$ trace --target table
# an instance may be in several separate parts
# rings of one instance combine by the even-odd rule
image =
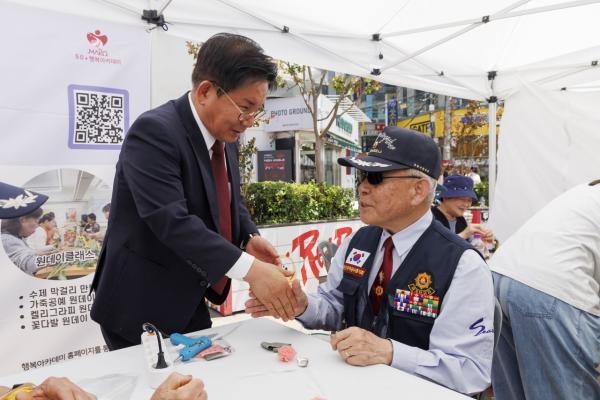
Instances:
[[[332,351],[328,342],[292,329],[266,318],[260,318],[202,331],[203,334],[232,332],[225,339],[234,347],[235,352],[227,357],[211,361],[199,361],[176,364],[176,371],[185,374],[190,374],[202,379],[205,383],[210,400],[231,400],[237,398],[275,400],[309,400],[319,396],[327,400],[395,398],[454,399],[470,399],[465,396],[431,382],[383,365],[357,367],[345,364],[336,352]],[[132,374],[138,376],[136,387],[130,397],[133,400],[148,400],[153,392],[147,385],[142,346],[135,346],[130,348],[63,363],[36,370],[0,378],[0,385],[9,386],[16,382],[40,382],[48,376],[66,376],[76,383],[109,374]],[[285,363],[278,361],[276,353],[269,352],[259,347],[262,341],[292,343],[299,356],[309,358],[308,368],[299,368],[295,362]]]

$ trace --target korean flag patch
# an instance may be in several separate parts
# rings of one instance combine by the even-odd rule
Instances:
[[[349,264],[357,267],[362,268],[364,264],[370,255],[370,253],[365,251],[353,248],[348,255],[347,260],[346,258],[345,264]]]

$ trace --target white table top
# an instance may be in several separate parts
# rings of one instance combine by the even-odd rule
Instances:
[[[177,372],[192,375],[203,380],[210,400],[243,398],[250,399],[263,399],[310,400],[318,396],[328,400],[341,399],[381,399],[395,397],[433,399],[469,399],[467,397],[431,382],[383,365],[356,367],[344,363],[336,351],[332,351],[328,342],[302,333],[267,319],[257,319],[240,322],[240,326],[225,338],[235,349],[233,355],[207,362],[202,360],[185,363],[178,362],[175,366]],[[76,383],[89,383],[91,379],[112,374],[138,375],[137,385],[130,398],[134,400],[148,400],[153,392],[148,386],[145,371],[143,350],[140,345],[127,349],[96,355],[14,375],[0,377],[0,385],[10,386],[17,382],[40,382],[49,376],[66,376]],[[266,351],[259,346],[262,341],[291,343],[300,357],[306,357],[310,360],[307,368],[299,368],[295,362],[285,363],[279,361],[276,353]],[[238,323],[202,331],[206,334],[230,332]]]

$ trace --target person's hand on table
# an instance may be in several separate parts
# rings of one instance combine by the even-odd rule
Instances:
[[[95,400],[96,396],[85,391],[66,378],[49,377],[36,387],[30,392],[21,392],[16,395],[16,400]]]
[[[337,350],[344,361],[349,364],[359,366],[365,366],[379,364],[391,365],[393,357],[393,346],[390,340],[381,338],[377,336],[369,331],[356,327],[350,327],[331,335],[330,343],[333,350]]]
[[[265,316],[274,316],[256,297],[253,291],[249,291],[250,299],[245,302],[245,312],[249,314],[254,318]],[[308,298],[302,289],[299,281],[296,278],[292,283],[292,290],[296,303],[296,304],[293,308],[293,316],[296,317],[304,312],[308,305]]]
[[[271,315],[277,318],[281,318],[285,321],[294,319],[294,310],[297,305],[295,297],[289,283],[288,277],[292,276],[293,272],[286,271],[282,266],[266,263],[256,257],[251,267],[244,280],[250,284],[250,288],[260,303],[264,305]]]
[[[270,242],[260,236],[253,236],[247,244],[245,250],[246,252],[264,262],[274,264],[280,266],[282,265],[279,255],[276,250]]]
[[[494,242],[494,236],[492,231],[479,224],[469,224],[463,231],[458,234],[460,236],[464,239],[468,239],[476,233],[481,234],[481,239],[485,242]]]
[[[173,371],[169,376],[155,391],[150,400],[207,400],[208,398],[207,392],[205,391],[204,384],[200,379],[193,379],[191,375],[182,375]]]

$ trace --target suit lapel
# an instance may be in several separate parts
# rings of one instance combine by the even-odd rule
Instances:
[[[210,211],[215,227],[219,232],[219,218],[216,188],[211,166],[209,153],[204,140],[190,108],[188,94],[186,94],[174,101],[175,106],[187,134],[187,139],[190,144],[201,172],[204,188],[210,207]]]

